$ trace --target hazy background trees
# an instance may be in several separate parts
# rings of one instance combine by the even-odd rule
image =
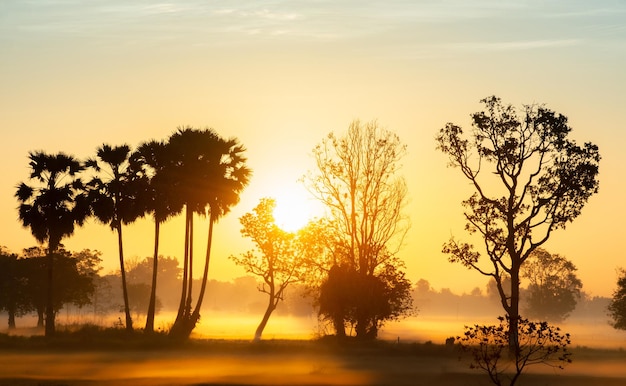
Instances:
[[[626,270],[620,268],[617,273],[618,273],[617,287],[614,291],[610,302],[607,308],[611,321],[612,326],[617,329],[626,330]]]
[[[460,126],[448,122],[436,138],[438,149],[449,157],[449,165],[458,169],[474,188],[475,193],[463,202],[468,232],[479,236],[488,259],[481,259],[481,254],[470,243],[460,242],[453,238],[442,248],[451,262],[460,263],[495,280],[502,307],[509,319],[509,344],[512,352],[519,352],[517,322],[519,318],[520,276],[522,267],[533,252],[548,240],[553,231],[563,228],[579,215],[590,196],[598,191],[598,169],[600,158],[598,147],[590,142],[580,146],[568,137],[571,131],[566,117],[542,106],[526,105],[520,113],[510,105],[505,105],[498,97],[492,96],[482,100],[485,110],[472,114],[472,133],[467,137]],[[503,280],[507,275],[511,281],[510,290],[507,295]]]
[[[575,265],[564,257],[557,254],[552,254],[541,248],[537,248],[530,256],[522,268],[521,276],[529,281],[526,290],[523,294],[524,304],[522,308],[525,316],[530,319],[543,321],[560,322],[567,318],[576,307],[577,302],[581,297],[582,283],[576,274],[577,269]]]

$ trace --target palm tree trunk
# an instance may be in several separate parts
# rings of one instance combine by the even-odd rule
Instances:
[[[188,265],[189,241],[190,226],[189,219],[189,210],[186,206],[185,213],[185,230],[184,251],[184,255],[182,285],[181,296],[177,316],[172,329],[179,325],[183,319],[186,301],[187,287],[189,264]]]
[[[213,234],[213,228],[215,220],[214,215],[212,209],[209,219],[209,228],[208,233],[206,255],[205,262],[202,279],[201,286],[197,302],[190,320],[189,332],[187,336],[191,334],[191,332],[195,326],[200,317],[200,311],[205,293],[208,279],[208,274],[209,266],[211,255],[211,250]]]
[[[55,322],[53,284],[53,278],[54,254],[56,251],[60,242],[55,236],[50,236],[48,243],[48,256],[46,260],[47,278],[47,293],[45,313],[45,337],[51,337],[55,332]]]
[[[190,229],[189,236],[189,268],[188,277],[187,294],[184,314],[188,317],[191,315],[192,300],[193,290],[192,292],[193,282],[193,237],[194,233],[193,220],[193,212],[192,212],[189,219],[190,223],[189,228]]]
[[[123,293],[124,307],[125,312],[126,328],[127,331],[133,331],[132,319],[129,305],[127,285],[125,267],[123,251],[122,230],[122,226],[120,221],[116,228],[118,235],[118,246],[120,265],[121,276]]]
[[[49,337],[55,334],[55,321],[53,297],[53,253],[48,251],[47,264],[46,262],[47,272],[47,295],[46,299],[45,320],[45,336]]]
[[[154,332],[154,321],[156,309],[156,290],[157,284],[158,262],[159,239],[160,227],[160,221],[156,219],[155,215],[155,237],[153,259],[153,265],[152,280],[151,291],[148,309],[146,319],[146,324],[144,330],[147,332]]]

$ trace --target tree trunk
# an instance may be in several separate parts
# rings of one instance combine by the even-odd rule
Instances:
[[[343,316],[334,315],[333,320],[333,327],[335,330],[336,336],[342,338],[346,337],[345,327],[344,320]]]
[[[265,328],[272,313],[275,309],[277,304],[276,305],[275,300],[274,287],[270,288],[269,300],[267,308],[260,323],[257,328],[255,332],[254,341],[257,342],[261,340],[264,329]]]
[[[520,292],[519,288],[520,284],[519,275],[519,266],[514,263],[511,272],[511,296],[509,312],[509,329],[508,334],[509,352],[514,355],[514,358],[518,358],[519,350],[518,321],[519,321],[519,296]]]
[[[12,330],[16,328],[15,314],[15,310],[14,307],[10,307],[10,308],[8,311],[8,326],[9,330]]]
[[[118,236],[118,246],[120,266],[122,285],[124,306],[126,326],[126,331],[133,331],[132,319],[129,305],[127,285],[125,267],[123,251],[123,247],[122,228],[121,222],[119,222],[116,227]]]
[[[206,253],[205,262],[202,279],[201,286],[196,305],[192,314],[189,321],[188,332],[186,338],[190,335],[196,324],[200,318],[200,311],[203,301],[204,296],[206,291],[206,287],[208,279],[208,274],[211,255],[211,250],[213,234],[213,229],[215,220],[212,209],[209,219],[209,225],[207,241]]]
[[[188,318],[191,314],[193,291],[193,268],[194,264],[193,259],[193,238],[194,234],[193,219],[193,212],[192,212],[189,219],[189,249],[188,256],[189,266],[188,273],[186,302],[185,306],[184,313]]]
[[[43,328],[45,324],[44,321],[45,310],[43,308],[39,308],[38,306],[37,313],[38,319],[37,324],[37,328]]]
[[[189,256],[189,248],[190,250],[189,241],[190,226],[189,219],[189,210],[187,206],[185,209],[185,228],[184,255],[183,270],[182,285],[181,296],[178,309],[177,316],[171,330],[175,332],[185,318],[184,312],[186,303],[187,287],[188,276],[189,266],[188,260]]]
[[[154,332],[154,321],[156,310],[156,292],[157,284],[158,262],[159,237],[160,229],[160,221],[157,220],[155,215],[155,237],[153,259],[153,267],[152,278],[151,291],[148,309],[146,319],[146,324],[144,330],[150,333]]]
[[[49,247],[47,262],[46,261],[47,273],[47,293],[45,315],[45,336],[50,337],[54,335],[55,331],[55,321],[53,289],[53,252],[55,249]]]

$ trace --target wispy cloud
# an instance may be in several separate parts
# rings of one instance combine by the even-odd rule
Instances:
[[[386,49],[396,47],[400,50],[420,50],[432,43],[447,50],[487,51],[525,50],[578,45],[599,35],[623,36],[624,24],[615,22],[615,12],[623,18],[626,6],[601,0],[597,7],[583,0],[572,0],[576,6],[568,6],[569,2],[557,1],[545,5],[537,0],[390,0],[385,2],[366,0],[357,3],[344,1],[322,0],[314,1],[298,0],[192,0],[131,2],[124,0],[0,0],[0,42],[24,38],[35,40],[77,38],[93,40],[114,47],[132,40],[145,45],[160,45],[165,41],[192,46],[253,44],[261,38],[265,42],[342,42],[359,45],[377,44]],[[499,34],[493,38],[487,34],[488,28],[497,29]],[[580,18],[575,24],[554,19]],[[460,40],[476,43],[453,43]]]
[[[451,50],[457,50],[475,52],[486,52],[509,51],[518,51],[551,48],[570,47],[582,44],[584,40],[576,39],[564,39],[562,40],[539,40],[517,41],[495,42],[472,42],[449,44],[445,45],[445,47]]]

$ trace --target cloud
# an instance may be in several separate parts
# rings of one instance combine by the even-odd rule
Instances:
[[[529,50],[549,48],[570,47],[582,44],[584,42],[579,39],[564,39],[560,40],[538,40],[518,41],[496,42],[471,42],[450,44],[444,45],[449,49],[476,52],[516,51]]]

